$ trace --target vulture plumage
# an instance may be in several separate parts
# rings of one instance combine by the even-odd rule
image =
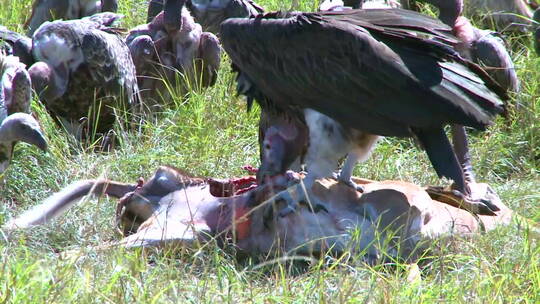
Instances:
[[[0,52],[0,75],[1,79],[0,88],[0,175],[2,175],[7,168],[11,160],[15,144],[20,141],[36,146],[44,151],[47,149],[47,142],[37,121],[29,114],[32,94],[31,83],[30,77],[23,63],[19,62],[19,58],[12,56],[7,56]]]
[[[383,136],[416,137],[422,145],[438,175],[454,180],[454,187],[463,194],[469,194],[462,168],[444,131],[444,125],[457,124],[484,130],[496,115],[504,112],[503,99],[507,98],[505,92],[477,65],[461,57],[453,48],[460,42],[451,33],[451,29],[437,20],[411,11],[392,9],[354,10],[340,12],[304,13],[271,13],[248,19],[228,19],[222,25],[220,33],[223,45],[244,84],[239,86],[241,92],[258,101],[263,108],[270,108],[282,113],[296,112],[300,109],[310,108],[329,116],[347,127]],[[497,208],[487,201],[482,201],[477,212],[490,213]]]
[[[225,20],[229,18],[238,18],[255,16],[264,12],[264,9],[255,2],[251,0],[190,0],[185,3],[186,5],[191,12],[196,22],[200,24],[204,30],[217,34],[219,32],[220,24]]]
[[[47,21],[60,20],[68,20],[77,19],[103,12],[116,12],[118,8],[117,0],[103,0],[99,1],[93,0],[35,0],[32,6],[32,14],[26,22],[25,27],[28,31],[28,35],[31,36],[40,25]]]
[[[200,24],[203,30],[212,33],[217,34],[221,23],[228,18],[243,17],[250,17],[261,13],[265,10],[255,2],[251,0],[188,0],[184,3],[191,13],[196,22]],[[147,22],[149,23],[162,11],[164,6],[167,2],[167,0],[151,0],[148,7]]]
[[[463,13],[467,17],[477,20],[482,20],[484,25],[488,27],[495,26],[499,32],[508,31],[515,31],[524,32],[528,31],[531,24],[531,19],[533,12],[530,1],[524,0],[400,0],[403,8],[416,10],[416,1],[432,4],[439,9],[439,18],[447,24],[452,25],[450,21],[454,20]]]
[[[434,5],[439,11],[439,19],[449,26],[453,28],[453,34],[457,36],[461,41],[456,48],[461,55],[484,67],[485,71],[493,78],[505,89],[512,92],[519,92],[519,82],[512,59],[509,54],[504,41],[497,33],[487,30],[481,30],[473,26],[467,18],[461,16],[464,10],[464,4],[463,0],[418,0]],[[402,0],[403,4],[409,6],[411,1]],[[502,3],[502,1],[496,0],[490,2],[498,2]]]
[[[145,105],[158,105],[163,104],[162,100],[166,100],[170,89],[178,86],[184,90],[188,89],[188,83],[193,87],[206,87],[211,86],[216,82],[221,58],[221,50],[218,39],[214,34],[202,31],[201,26],[195,22],[187,9],[183,5],[183,1],[170,0],[165,10],[157,15],[150,23],[139,26],[131,30],[126,40],[136,67],[139,86]],[[179,21],[177,26],[166,26],[168,16],[175,16],[175,20]]]
[[[121,17],[113,13],[100,13],[93,16],[75,20],[46,22],[38,28],[31,39],[23,44],[32,45],[31,54],[14,54],[18,56],[31,57],[34,63],[28,70],[32,80],[33,87],[41,100],[52,115],[70,132],[82,139],[88,134],[104,134],[111,130],[116,118],[116,109],[120,115],[140,104],[135,68],[128,47],[112,24]],[[0,32],[0,39],[5,39],[11,35]],[[19,40],[26,39],[20,36]]]

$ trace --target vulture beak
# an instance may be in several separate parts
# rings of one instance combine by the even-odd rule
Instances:
[[[38,129],[33,129],[25,141],[26,143],[34,145],[44,152],[46,152],[48,148],[48,144],[46,139],[43,133]]]
[[[166,0],[163,11],[164,17],[164,25],[166,30],[170,34],[174,32],[179,31],[182,25],[181,11],[184,5],[185,0]]]
[[[33,129],[23,141],[29,144],[33,145],[39,148],[41,151],[46,152],[49,145],[47,143],[47,139],[45,139],[45,135],[39,130]]]

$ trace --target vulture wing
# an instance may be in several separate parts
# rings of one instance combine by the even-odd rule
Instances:
[[[222,24],[221,35],[223,46],[238,69],[247,76],[262,93],[279,107],[298,106],[304,108],[312,108],[333,118],[348,126],[376,134],[391,136],[410,136],[411,128],[439,127],[447,123],[456,123],[481,129],[490,123],[494,115],[503,112],[504,108],[501,99],[505,97],[503,92],[482,69],[460,57],[452,48],[455,39],[449,33],[449,28],[432,18],[404,10],[354,10],[341,12],[289,14],[273,13],[249,19],[229,19]]]
[[[103,83],[103,86],[114,92],[114,88],[121,88],[124,92],[115,92],[120,95],[125,94],[130,104],[137,102],[138,87],[137,84],[135,67],[128,47],[121,37],[116,33],[114,28],[99,27],[85,31],[82,40],[81,48],[84,56],[85,63],[92,78],[95,83]],[[111,13],[103,13],[94,16],[102,15],[108,18],[100,18],[101,24],[107,26],[111,25],[119,16]]]

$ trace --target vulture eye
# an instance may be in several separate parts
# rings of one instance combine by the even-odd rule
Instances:
[[[266,150],[270,150],[271,149],[271,145],[267,143],[267,144],[264,145],[264,147]]]

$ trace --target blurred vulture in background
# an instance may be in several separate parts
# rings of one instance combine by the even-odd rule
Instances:
[[[454,35],[461,39],[461,43],[456,46],[461,55],[484,67],[487,72],[506,90],[512,92],[519,92],[519,82],[512,59],[509,54],[504,40],[497,33],[487,30],[481,30],[473,26],[468,19],[462,16],[464,5],[462,0],[422,0],[433,5],[439,10],[439,18],[446,24],[452,27]],[[494,0],[490,1],[483,1],[486,3],[517,3],[514,1],[507,1]],[[471,2],[464,7],[472,5]]]
[[[103,0],[99,1],[93,0],[35,0],[32,6],[32,13],[30,17],[25,23],[25,27],[28,31],[28,36],[31,36],[38,27],[46,21],[61,20],[69,20],[78,19],[98,13],[103,12],[116,12],[118,7],[117,0]]]
[[[329,116],[344,126],[372,134],[387,136],[416,137],[422,145],[438,175],[452,179],[456,190],[470,201],[471,195],[468,184],[475,181],[467,172],[472,170],[468,156],[466,134],[459,134],[463,127],[456,127],[458,136],[454,136],[455,153],[443,129],[446,124],[463,125],[483,130],[491,123],[495,115],[503,113],[506,94],[480,67],[462,58],[453,48],[460,42],[451,33],[451,29],[437,20],[411,11],[377,9],[322,13],[272,13],[249,19],[229,19],[222,24],[220,33],[223,45],[238,73],[238,86],[240,93],[258,101],[262,108],[284,116],[291,120],[298,120],[299,109],[309,108]],[[486,199],[472,202],[478,213],[492,214],[498,209]],[[292,199],[282,197],[292,206]]]
[[[31,80],[24,64],[20,62],[17,57],[0,53],[0,75],[1,79],[0,88],[0,177],[7,168],[11,160],[15,144],[20,141],[36,146],[44,151],[47,149],[47,142],[37,121],[29,114],[32,95]]]
[[[14,46],[16,41],[26,41],[20,45],[31,45],[30,53],[22,54],[15,52],[15,55],[33,59],[33,63],[28,70],[32,80],[32,85],[40,99],[51,113],[67,130],[78,138],[84,139],[91,135],[106,134],[112,129],[117,114],[123,114],[139,103],[138,89],[134,65],[128,48],[112,24],[121,17],[113,13],[102,13],[76,20],[46,22],[38,28],[31,39],[21,36],[11,42]],[[0,39],[14,39],[15,32],[0,32]]]
[[[531,24],[531,18],[533,14],[533,9],[536,4],[534,1],[529,2],[525,0],[400,0],[402,4],[402,8],[416,10],[416,1],[428,3],[433,5],[439,9],[441,20],[450,25],[449,21],[456,18],[463,12],[464,15],[475,20],[481,20],[481,24],[491,28],[494,27],[500,32],[507,31],[517,31],[524,32],[528,31]],[[456,3],[460,3],[460,13],[456,11]]]
[[[201,25],[203,30],[209,32],[216,34],[219,32],[219,27],[222,22],[228,18],[243,17],[251,17],[263,12],[265,10],[252,0],[188,0],[184,3],[191,13],[195,21]],[[163,10],[163,4],[168,0],[150,0],[147,19],[146,21],[150,23],[157,14]]]
[[[221,50],[218,39],[214,34],[202,31],[201,26],[194,21],[189,12],[183,5],[184,0],[169,0],[164,11],[158,14],[150,23],[139,26],[131,30],[126,40],[136,67],[139,85],[145,105],[150,106],[162,104],[168,95],[171,88],[181,88],[184,92],[191,87],[205,87],[212,86],[216,81],[220,63]]]

